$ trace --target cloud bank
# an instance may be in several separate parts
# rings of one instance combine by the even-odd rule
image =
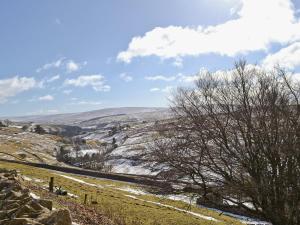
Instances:
[[[6,102],[9,97],[12,97],[18,94],[31,89],[37,86],[38,85],[36,81],[33,77],[21,77],[15,76],[15,77],[7,79],[4,79],[0,80],[0,103],[2,103]]]
[[[142,36],[133,37],[127,49],[118,54],[117,59],[127,63],[131,63],[132,59],[137,57],[156,56],[162,59],[174,59],[175,61],[185,56],[197,56],[212,53],[232,57],[240,54],[244,54],[255,51],[267,51],[271,44],[275,43],[283,45],[288,45],[300,39],[300,22],[295,16],[295,12],[294,7],[290,0],[241,0],[241,6],[235,13],[237,17],[218,25],[205,27],[199,26],[195,28],[193,27],[172,26],[164,27],[157,27],[149,31]]]
[[[105,91],[110,91],[111,87],[105,83],[105,81],[104,76],[103,76],[100,74],[97,74],[93,75],[84,75],[77,77],[79,78],[71,79],[66,79],[64,83],[64,84],[68,86],[69,85],[77,87],[85,87],[90,86],[96,91],[102,91],[107,92]]]

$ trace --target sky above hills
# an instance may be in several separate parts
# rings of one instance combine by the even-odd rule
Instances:
[[[91,0],[47,0],[43,1],[35,0],[20,1],[14,0],[2,0],[0,6],[0,116],[9,116],[74,112],[110,107],[133,106],[154,106],[158,107],[169,106],[168,98],[176,87],[193,85],[198,73],[206,70],[213,71],[230,69],[235,61],[242,58],[253,64],[269,68],[277,64],[295,73],[300,77],[300,0],[172,0],[111,0],[107,1]]]

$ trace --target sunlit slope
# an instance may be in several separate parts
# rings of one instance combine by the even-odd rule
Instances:
[[[0,158],[7,159],[25,161],[29,162],[44,163],[54,165],[65,165],[57,161],[55,155],[55,151],[61,146],[63,141],[60,137],[53,135],[46,135],[48,134],[40,135],[35,133],[27,132],[23,132],[23,130],[19,128],[8,127],[4,127],[0,129]]]
[[[85,194],[88,194],[88,204],[92,201],[99,203],[92,206],[100,212],[105,214],[117,223],[121,221],[129,225],[145,224],[150,225],[158,224],[165,225],[216,225],[226,225],[224,224],[241,225],[238,221],[209,210],[190,206],[186,203],[181,201],[175,201],[155,196],[148,193],[140,187],[132,184],[101,179],[97,179],[73,175],[22,165],[10,163],[4,163],[0,162],[0,168],[17,169],[30,183],[46,189],[50,178],[53,176],[56,186],[61,186],[69,192],[72,196],[64,197],[60,197],[67,201],[74,201],[83,203]],[[42,193],[36,193],[37,195]]]

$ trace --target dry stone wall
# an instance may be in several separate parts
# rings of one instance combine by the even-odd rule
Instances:
[[[24,187],[16,171],[0,170],[0,225],[71,225],[72,223],[70,213],[67,209],[52,210],[52,201],[48,200],[40,199],[31,194],[30,190]]]

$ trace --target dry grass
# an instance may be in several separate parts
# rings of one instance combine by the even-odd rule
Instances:
[[[56,165],[60,164],[56,159],[56,158],[53,154],[55,148],[59,148],[63,141],[61,137],[54,135],[50,135],[46,134],[44,135],[40,135],[35,133],[27,132],[23,132],[23,130],[18,128],[8,127],[10,128],[5,127],[0,129],[0,157],[3,158],[10,159],[27,161],[31,162],[40,163],[54,164]]]

